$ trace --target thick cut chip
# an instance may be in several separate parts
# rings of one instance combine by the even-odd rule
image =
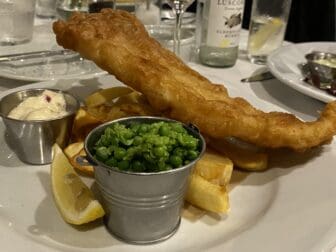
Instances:
[[[87,134],[94,128],[99,125],[103,123],[103,121],[99,118],[91,114],[86,110],[84,108],[80,108],[77,112],[74,121],[72,133],[72,141],[76,142],[81,141],[83,141]]]
[[[244,170],[251,171],[262,171],[267,169],[268,165],[268,157],[267,153],[260,149],[255,148],[255,149],[250,146],[245,145],[241,142],[233,140],[215,140],[211,139],[209,143],[210,146],[220,153],[226,156],[231,159],[234,165]]]
[[[85,99],[85,103],[87,107],[92,107],[99,106],[104,104],[113,102],[114,99],[127,94],[131,93],[133,90],[127,87],[111,87],[113,88],[103,89],[98,91],[92,94]]]
[[[216,183],[222,186],[228,185],[230,181],[233,168],[233,164],[231,160],[225,156],[213,151],[208,148],[205,153],[195,166],[194,173],[200,175],[205,179],[213,183]]]
[[[192,174],[190,177],[190,183],[187,192],[186,196],[186,200],[190,203],[205,210],[217,213],[226,213],[229,209],[229,203],[228,194],[226,188],[222,186],[212,183],[208,181],[199,175],[197,174]]]

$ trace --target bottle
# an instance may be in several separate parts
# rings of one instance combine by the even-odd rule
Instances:
[[[201,20],[200,25],[200,30],[199,34],[200,38],[199,53],[199,58],[202,64],[218,67],[230,67],[234,65],[238,57],[238,46],[244,7],[244,0],[199,0],[198,8],[199,15],[198,15]]]

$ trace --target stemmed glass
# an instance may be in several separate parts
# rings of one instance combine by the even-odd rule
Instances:
[[[194,0],[167,0],[167,2],[169,5],[173,10],[176,16],[176,19],[174,33],[174,53],[177,53],[175,54],[180,55],[181,32],[181,28],[183,15],[186,9],[192,4]]]

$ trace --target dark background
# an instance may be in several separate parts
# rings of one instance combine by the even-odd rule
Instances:
[[[336,0],[292,0],[292,3],[285,39],[289,41],[295,42],[318,41],[336,41]],[[245,6],[243,22],[243,28],[248,29],[251,10],[252,0],[245,0]],[[196,1],[189,7],[188,11],[196,11]],[[270,4],[272,4],[272,0],[270,0]]]

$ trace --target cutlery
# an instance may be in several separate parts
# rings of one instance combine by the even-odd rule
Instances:
[[[39,51],[23,53],[11,54],[5,55],[1,55],[0,58],[0,63],[2,62],[15,61],[29,59],[38,58],[55,56],[60,55],[66,56],[70,55],[74,55],[77,54],[77,53],[71,50],[63,49],[61,50],[51,50]]]
[[[241,82],[254,82],[267,80],[275,78],[272,74],[271,72],[267,71],[266,72],[260,73],[258,73],[247,78],[241,79]]]

